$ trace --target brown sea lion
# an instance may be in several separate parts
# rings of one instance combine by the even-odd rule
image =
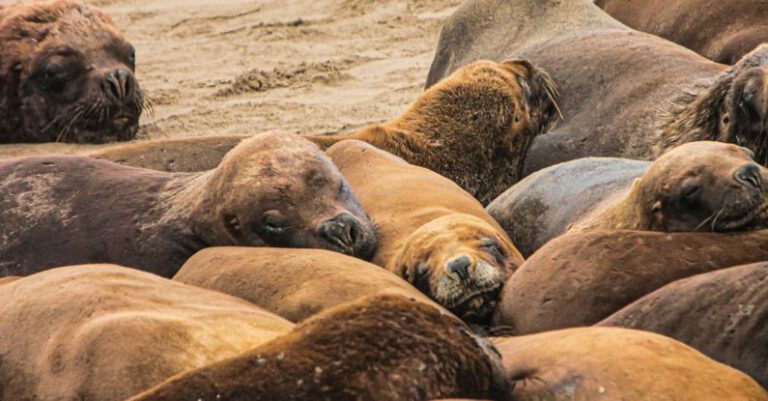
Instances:
[[[372,125],[353,135],[323,136],[308,136],[310,140],[326,147],[345,139],[361,140],[398,156],[410,163],[430,169],[452,180],[485,204],[519,180],[526,153],[534,137],[543,132],[555,121],[557,90],[546,72],[524,59],[513,59],[499,63],[485,61],[477,62],[459,70],[448,79],[423,93],[402,115],[387,123]]]
[[[294,322],[298,322],[332,307],[376,294],[398,294],[432,304],[431,300],[399,277],[377,266],[359,259],[324,250],[313,249],[260,248],[248,247],[215,247],[202,250],[191,257],[172,279],[176,281],[221,292],[241,298]]]
[[[588,232],[564,235],[549,242],[530,257],[504,285],[498,307],[494,314],[494,325],[515,333],[524,334],[563,328],[595,324],[640,298],[676,280],[737,265],[768,260],[768,231],[723,234],[707,233],[666,233],[618,230],[597,230]]]
[[[83,263],[115,263],[147,270],[170,277],[197,251],[208,246],[233,245],[323,248],[366,258],[375,251],[375,234],[373,226],[338,170],[317,146],[296,135],[272,133],[257,136],[244,141],[228,154],[217,168],[203,173],[166,173],[128,167],[87,157],[61,156],[26,158],[0,162],[0,275],[24,275],[55,266]]]
[[[472,335],[463,323],[431,306],[399,296],[386,295],[370,297],[329,310],[300,324],[290,333],[239,356],[179,375],[152,389],[134,397],[130,401],[171,400],[214,400],[241,401],[260,400],[264,401],[323,400],[346,401],[368,400],[387,401],[419,401],[433,398],[456,397],[472,397],[504,400],[508,390],[498,354],[489,343]]]
[[[428,86],[434,85],[453,71],[480,59],[502,60],[511,57],[525,57],[550,73],[561,93],[558,104],[564,117],[558,126],[537,137],[526,158],[526,174],[557,163],[588,156],[623,157],[633,159],[653,159],[667,149],[690,141],[711,140],[735,143],[753,149],[760,164],[768,164],[768,138],[764,122],[768,113],[768,93],[765,76],[768,63],[768,46],[761,46],[731,67],[713,62],[685,48],[657,37],[630,29],[607,15],[589,0],[546,2],[538,0],[469,0],[445,23],[427,82]]]
[[[720,142],[701,141],[684,144],[670,151],[652,163],[623,159],[589,158],[576,160],[545,168],[530,176],[503,194],[488,206],[488,210],[507,230],[511,237],[524,243],[529,253],[561,233],[600,229],[625,229],[674,232],[712,231],[716,232],[756,230],[768,227],[768,170],[754,162],[748,149]]]
[[[477,200],[450,180],[425,168],[412,165],[400,158],[361,141],[348,140],[340,142],[328,149],[327,153],[342,173],[377,226],[379,245],[372,261],[405,279],[436,301],[467,321],[479,323],[487,319],[496,303],[498,292],[506,277],[514,271],[524,260],[503,231]]]
[[[676,339],[693,347],[714,359],[745,372],[762,385],[768,387],[768,312],[768,262],[734,267],[699,275],[673,282],[627,306],[600,323],[599,326],[618,326],[656,332]]]
[[[263,344],[291,330],[293,324],[244,301],[227,295],[178,283],[136,270],[112,265],[83,265],[52,269],[26,277],[0,287],[0,330],[3,334],[0,343],[0,399],[20,401],[75,400],[122,400],[155,385],[176,374],[234,356]]]
[[[675,340],[656,334],[641,331],[613,328],[578,328],[525,336],[495,339],[495,343],[502,355],[504,365],[515,387],[510,397],[517,401],[604,401],[627,400],[680,401],[768,401],[768,393],[748,376],[737,370],[712,360],[699,352]]]
[[[645,0],[641,2],[629,0],[595,0],[596,4],[612,16],[632,28],[659,36],[682,45],[716,62],[727,64],[733,64],[746,54],[762,43],[768,41],[768,4],[762,0],[676,0],[672,2],[664,0]]]
[[[48,142],[53,141],[97,143],[129,140],[135,138],[139,125],[139,118],[145,105],[144,97],[135,76],[135,50],[114,25],[109,16],[77,1],[56,0],[42,2],[22,3],[0,8],[0,142]]]

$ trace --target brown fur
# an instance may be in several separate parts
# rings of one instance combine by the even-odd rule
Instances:
[[[485,397],[501,399],[506,391],[506,385],[497,355],[490,346],[472,335],[460,321],[438,311],[434,307],[399,296],[376,296],[336,308],[310,319],[298,326],[290,333],[240,356],[177,376],[154,388],[131,399],[132,401],[217,399],[232,401],[244,400],[335,400],[414,401],[445,397]]]
[[[28,274],[55,266],[98,262],[115,263],[147,270],[170,277],[198,250],[209,246],[226,245],[322,248],[369,258],[375,249],[375,234],[373,226],[336,167],[315,145],[294,134],[262,134],[244,141],[229,153],[216,169],[202,173],[172,174],[128,167],[87,157],[57,156],[0,161],[0,276]]]
[[[594,324],[645,295],[679,279],[736,265],[768,260],[768,230],[731,234],[693,233],[666,233],[612,230],[599,230],[561,236],[545,245],[523,264],[504,286],[499,306],[494,314],[494,323],[499,329],[504,328],[520,334],[524,334],[569,327]]]
[[[424,168],[412,165],[397,157],[364,142],[349,140],[340,142],[328,149],[327,153],[345,177],[376,225],[380,245],[371,261],[399,275],[462,318],[480,322],[486,319],[496,301],[497,292],[505,277],[513,272],[524,260],[499,226],[473,197],[450,180]],[[470,258],[464,279],[461,272],[451,272],[448,264],[461,258]]]
[[[713,62],[685,48],[654,36],[634,31],[609,17],[589,0],[546,2],[538,0],[472,0],[464,4],[445,24],[428,79],[428,85],[434,84],[452,72],[479,59],[501,60],[515,56],[524,56],[548,71],[561,90],[559,105],[564,117],[558,126],[536,137],[526,158],[525,174],[565,161],[591,156],[605,156],[651,160],[662,150],[688,141],[717,140],[739,144],[754,151],[758,162],[768,164],[768,139],[766,120],[768,109],[766,82],[768,46],[758,48],[732,68]]]
[[[475,63],[458,71],[442,83],[428,90],[402,115],[390,122],[368,127],[353,135],[341,136],[311,136],[310,139],[326,147],[344,139],[355,139],[363,141],[401,157],[408,162],[430,169],[452,180],[485,204],[519,180],[526,153],[534,137],[546,130],[555,119],[557,91],[547,73],[523,59],[513,59],[499,64],[485,61]]]
[[[601,326],[619,326],[655,332],[672,337],[697,349],[714,359],[743,371],[764,386],[768,386],[768,349],[765,342],[768,336],[768,263],[754,264],[729,268],[673,282],[629,305],[600,323]]]
[[[575,222],[569,232],[599,229],[625,229],[675,232],[698,231],[748,231],[768,227],[768,169],[753,162],[751,151],[734,145],[717,142],[692,142],[681,146],[657,159],[648,170],[627,189],[620,190],[596,205],[590,213]],[[740,172],[746,168],[753,168],[756,182],[740,179]]]
[[[682,401],[768,401],[768,393],[745,374],[708,358],[695,350],[675,340],[655,334],[632,330],[612,328],[578,328],[525,336],[499,339],[495,341],[502,354],[505,367],[515,386],[510,398],[519,401],[603,401],[626,400]]]
[[[416,289],[395,275],[379,267],[359,259],[324,250],[307,249],[226,247],[215,247],[202,250],[190,258],[172,280],[221,292],[241,298],[294,322],[298,322],[327,309],[368,296],[385,293],[402,295],[433,304],[430,300]]]
[[[151,387],[176,374],[236,355],[265,343],[291,330],[291,323],[234,297],[178,283],[139,271],[112,265],[84,265],[54,269],[23,278],[0,287],[0,330],[3,334],[0,343],[0,399],[19,401],[76,400],[89,401],[122,400]]]
[[[762,0],[677,0],[671,4],[665,0],[645,0],[641,2],[629,0],[598,0],[594,2],[615,18],[635,29],[657,35],[687,47],[712,60],[726,64],[733,64],[750,51],[762,43],[768,41],[768,8]]]
[[[143,95],[134,76],[135,60],[134,50],[115,26],[108,16],[77,1],[56,0],[27,4],[18,4],[0,9],[0,142],[104,142],[133,139],[138,129],[139,118],[145,105]]]

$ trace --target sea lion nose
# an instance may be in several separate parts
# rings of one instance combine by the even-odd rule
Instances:
[[[361,226],[357,219],[347,212],[343,212],[332,218],[321,223],[319,227],[319,235],[325,240],[339,248],[345,253],[353,254],[357,245],[363,241],[363,231]]]
[[[134,80],[133,73],[126,69],[117,68],[119,69],[110,70],[104,73],[102,83],[102,89],[105,94],[116,101],[122,103],[131,97],[134,85]]]
[[[735,171],[733,175],[735,179],[743,184],[757,188],[762,188],[762,180],[760,168],[757,164],[753,163],[749,163],[742,166]]]
[[[468,256],[464,255],[463,256],[456,258],[452,260],[447,263],[447,271],[454,274],[458,275],[462,280],[467,280],[469,277],[469,267],[471,267],[472,263],[471,259]]]

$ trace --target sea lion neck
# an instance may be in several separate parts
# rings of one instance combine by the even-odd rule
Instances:
[[[160,208],[159,219],[167,232],[178,242],[185,246],[199,248],[221,245],[233,245],[223,241],[217,240],[212,228],[214,223],[210,213],[205,213],[208,209],[201,206],[208,197],[206,194],[213,176],[213,170],[205,172],[197,173],[176,173],[168,185],[166,193],[163,197]]]

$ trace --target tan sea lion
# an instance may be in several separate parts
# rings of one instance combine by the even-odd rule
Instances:
[[[727,64],[733,64],[763,42],[768,42],[768,8],[764,0],[676,0],[672,3],[664,0],[645,0],[641,2],[626,0],[595,0],[596,4],[612,16],[632,28],[659,36],[682,45],[716,62]]]
[[[525,175],[557,163],[589,156],[619,157],[650,160],[672,147],[696,140],[714,140],[739,144],[755,152],[757,162],[768,164],[768,137],[764,123],[768,108],[765,78],[768,61],[768,46],[759,47],[731,67],[713,62],[683,47],[654,36],[632,30],[607,15],[589,0],[546,2],[538,0],[469,0],[445,22],[427,83],[431,87],[452,72],[479,59],[503,60],[512,57],[525,57],[550,73],[561,94],[558,102],[564,118],[557,126],[536,138],[526,158]]]
[[[578,328],[517,337],[499,338],[494,341],[502,355],[505,368],[514,385],[510,398],[519,401],[604,401],[627,400],[679,401],[768,401],[768,393],[748,376],[737,370],[712,360],[699,352],[675,340],[656,334],[641,331],[613,328]]]
[[[293,324],[244,301],[227,295],[178,283],[136,270],[112,265],[81,265],[53,269],[26,277],[0,287],[0,330],[3,334],[0,343],[0,400],[122,400],[151,387],[178,373],[237,355],[267,342],[291,330]]]
[[[140,116],[146,103],[134,73],[136,60],[134,48],[114,25],[109,16],[80,2],[67,0],[43,1],[0,7],[0,142],[49,142],[53,141],[97,143],[130,140],[136,136]]]
[[[431,306],[399,296],[386,295],[370,297],[329,310],[300,324],[290,333],[239,356],[176,376],[156,387],[129,399],[133,401],[214,400],[241,401],[260,400],[264,401],[323,400],[346,401],[368,400],[387,401],[419,401],[434,398],[457,397],[472,397],[505,400],[508,390],[498,354],[488,342],[472,335],[463,323]]]
[[[312,249],[260,248],[252,247],[215,247],[202,250],[191,257],[172,279],[176,281],[221,292],[241,298],[293,322],[298,322],[332,307],[376,294],[398,294],[436,305],[418,290],[399,277],[377,266],[359,259],[324,250]]]
[[[625,307],[601,322],[599,326],[618,326],[656,332],[676,339],[693,347],[714,359],[747,373],[764,387],[768,386],[768,349],[766,342],[768,335],[768,262],[733,267],[699,275],[673,282]]]
[[[546,244],[529,258],[505,284],[493,321],[495,327],[519,334],[525,334],[570,327],[595,324],[640,298],[676,280],[737,265],[768,260],[768,231],[764,230],[754,232],[721,234],[707,233],[666,233],[618,230],[597,230],[560,236]]]
[[[436,301],[467,321],[479,324],[487,319],[496,303],[498,292],[503,282],[524,260],[503,231],[477,200],[450,180],[428,169],[412,165],[400,158],[361,141],[348,140],[340,142],[328,149],[327,153],[347,180],[376,225],[379,242],[372,262],[402,277]]]
[[[369,259],[375,249],[375,232],[372,224],[336,167],[318,147],[296,135],[271,133],[256,136],[243,142],[228,154],[217,168],[203,173],[166,173],[128,167],[87,157],[55,156],[0,161],[0,275],[25,275],[51,267],[82,263],[105,262],[145,269],[170,278],[190,256],[204,247],[228,245],[324,248]]]
[[[652,163],[625,159],[595,158],[580,159],[548,167],[533,174],[508,190],[491,203],[487,209],[507,231],[514,241],[521,241],[529,255],[549,240],[564,233],[598,229],[625,229],[674,232],[711,231],[715,232],[748,231],[768,227],[768,201],[766,197],[768,189],[768,170],[753,161],[751,151],[731,144],[703,141],[684,144],[672,150]]]

